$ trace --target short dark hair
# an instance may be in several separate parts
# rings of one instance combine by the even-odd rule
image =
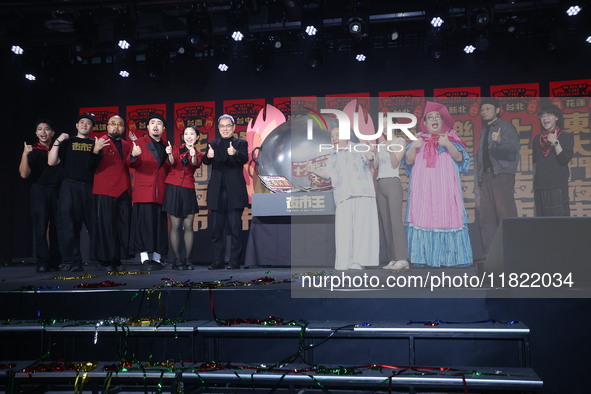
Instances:
[[[35,123],[35,130],[39,125],[39,124],[43,123],[47,124],[52,131],[55,131],[55,127],[54,123],[50,120],[46,118],[40,118],[42,119],[38,119]]]
[[[551,114],[557,117],[557,121],[556,123],[559,128],[563,128],[564,120],[563,114],[559,107],[557,105],[553,104],[548,104],[541,107],[539,112],[538,115],[540,117],[544,114]]]
[[[496,108],[500,108],[500,105],[499,100],[493,97],[486,97],[481,100],[480,107],[481,107],[486,104],[488,104],[492,105]]]

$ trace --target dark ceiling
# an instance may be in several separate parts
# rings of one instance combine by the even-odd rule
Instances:
[[[532,38],[541,39],[551,50],[559,41],[591,33],[588,21],[588,1],[580,15],[569,19],[565,12],[570,4],[558,0],[536,1],[407,1],[261,0],[239,1],[219,0],[197,1],[151,0],[136,1],[78,0],[28,1],[3,1],[0,8],[3,25],[0,30],[0,45],[9,48],[17,43],[25,49],[25,54],[35,61],[92,64],[115,61],[120,52],[115,43],[120,34],[131,34],[132,46],[129,52],[139,61],[145,61],[157,53],[161,56],[198,58],[224,55],[232,57],[252,56],[256,53],[272,52],[303,53],[311,46],[321,47],[323,51],[350,51],[354,49],[378,49],[405,46],[424,46],[427,53],[429,43],[461,43],[471,41],[479,43],[478,50],[485,50],[490,40]],[[229,37],[232,23],[243,23],[247,31],[240,45],[233,44]],[[308,38],[302,30],[302,25],[321,22],[322,26],[317,36]],[[445,24],[439,29],[433,29],[428,22],[435,13],[445,15]],[[355,37],[348,32],[348,23],[354,19],[362,23],[363,31]],[[193,46],[187,42],[190,35],[198,37]],[[276,40],[282,43],[280,49],[275,46]],[[399,36],[396,40],[391,39],[394,32]],[[482,15],[488,15],[483,24]]]

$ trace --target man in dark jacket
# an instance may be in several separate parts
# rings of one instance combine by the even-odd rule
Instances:
[[[483,122],[483,128],[480,134],[480,141],[476,157],[477,179],[480,190],[480,227],[485,255],[492,242],[498,226],[503,219],[517,216],[517,210],[514,195],[515,176],[519,159],[520,143],[518,133],[513,125],[500,119],[500,104],[496,98],[484,98],[481,103],[480,111]]]
[[[229,269],[239,269],[239,258],[242,248],[240,238],[243,208],[248,205],[248,199],[245,180],[243,174],[243,166],[248,162],[248,143],[244,140],[234,137],[235,123],[232,116],[226,114],[218,117],[218,129],[221,137],[209,144],[207,153],[203,159],[203,163],[211,166],[211,177],[208,185],[207,200],[208,207],[211,212],[210,219],[212,231],[212,241],[214,261],[208,268],[213,269],[224,269],[224,241],[223,236],[226,223],[231,237],[231,253],[229,265]]]

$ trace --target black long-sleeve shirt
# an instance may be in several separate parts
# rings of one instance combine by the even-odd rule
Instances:
[[[533,143],[533,161],[535,165],[534,184],[534,189],[538,190],[559,189],[567,189],[570,172],[568,165],[574,154],[574,134],[562,131],[558,138],[560,144],[562,148],[562,152],[558,155],[553,147],[547,157],[544,157],[540,143],[541,134],[536,136]]]

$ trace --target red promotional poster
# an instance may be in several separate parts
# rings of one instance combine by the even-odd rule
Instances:
[[[104,107],[88,107],[79,109],[79,114],[86,113],[90,113],[94,115],[95,119],[95,125],[92,133],[90,137],[97,138],[107,133],[107,125],[109,118],[115,115],[119,115],[119,106],[106,106]]]
[[[213,141],[216,137],[216,122],[215,101],[209,101],[207,102],[200,102],[178,103],[174,103],[174,142],[177,143],[180,135],[181,135],[185,127],[192,126],[197,127],[201,135],[201,139],[204,139],[203,134],[207,135],[207,141]]]
[[[325,108],[330,109],[336,109],[343,110],[352,99],[357,99],[357,105],[361,105],[362,108],[369,112],[370,110],[370,93],[356,93],[354,94],[340,94],[326,95],[325,102]]]
[[[264,107],[266,103],[265,99],[243,99],[239,100],[224,100],[223,105],[223,110],[224,114],[228,114],[234,117],[236,124],[235,131],[241,139],[246,139],[246,130],[248,125],[251,120],[255,119],[260,110]]]
[[[126,132],[128,136],[133,134],[139,139],[147,134],[147,127],[150,114],[157,113],[163,116],[165,120],[167,119],[166,114],[166,104],[153,104],[151,105],[130,105],[126,107]],[[174,125],[167,123],[166,126],[174,131]],[[166,129],[162,136],[166,140]]]
[[[587,216],[591,203],[589,199],[591,192],[591,126],[590,122],[591,100],[591,79],[581,80],[550,82],[550,90],[551,102],[559,107],[563,113],[563,131],[574,134],[574,156],[569,164],[570,174],[569,190],[571,215],[576,216]]]
[[[560,81],[550,82],[549,87],[550,97],[591,97],[591,79],[585,79],[581,80]]]
[[[457,134],[466,145],[466,150],[472,159],[474,156],[481,124],[479,106],[481,91],[481,87],[476,86],[472,87],[448,88],[434,89],[434,100],[446,106],[454,120],[454,128]],[[474,161],[471,160],[470,167],[470,171],[462,176],[462,188],[466,209],[471,223],[475,220],[476,195],[475,186]],[[419,122],[423,121],[419,118]]]
[[[490,86],[490,96],[498,99],[501,106],[500,119],[512,123],[519,135],[521,145],[519,162],[515,182],[515,197],[519,216],[534,216],[534,207],[532,191],[533,187],[533,171],[531,142],[534,135],[539,132],[540,124],[538,117],[540,88],[538,83],[526,83],[522,84],[500,85]]]
[[[421,118],[424,105],[424,100],[425,92],[422,88],[418,90],[386,91],[378,93],[379,100],[380,112],[400,112],[411,113],[415,115],[417,119]]]
[[[552,97],[551,102],[556,105],[566,114],[577,112],[587,112],[591,107],[591,79],[587,79],[585,80],[559,81],[555,82],[550,82],[550,97]]]
[[[273,105],[283,113],[287,119],[300,114],[304,114],[308,113],[312,111],[318,111],[318,98],[315,96],[305,96],[303,97],[279,97],[273,99]]]

